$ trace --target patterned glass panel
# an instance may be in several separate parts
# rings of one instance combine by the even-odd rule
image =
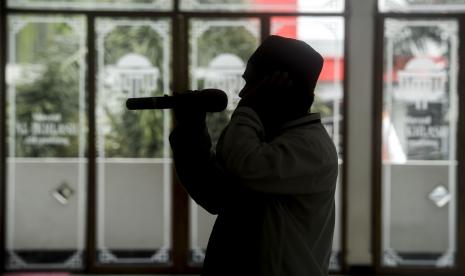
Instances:
[[[449,267],[455,265],[456,243],[456,196],[457,178],[456,135],[458,111],[457,78],[458,64],[458,25],[456,21],[450,20],[438,21],[402,20],[388,19],[385,24],[384,35],[385,50],[384,55],[384,74],[382,131],[382,265],[390,267],[409,266]]]
[[[82,269],[85,239],[86,187],[86,171],[87,161],[85,152],[87,126],[86,122],[85,83],[86,23],[82,17],[22,16],[18,15],[8,17],[7,104],[8,151],[7,156],[6,265],[7,269]]]
[[[344,22],[343,17],[273,17],[271,23],[271,33],[282,36],[303,40],[314,48],[323,56],[325,61],[315,92],[316,97],[311,112],[320,112],[323,123],[338,149],[340,166],[339,171],[339,175],[343,174],[342,170],[343,150],[342,138],[343,132],[342,126],[343,120],[343,104],[344,96],[343,92],[344,64]],[[333,251],[330,263],[330,269],[335,270],[340,269],[340,264],[341,240],[342,236],[341,229],[341,197],[340,193],[341,183],[341,177],[338,178],[336,193],[336,222],[333,245]]]
[[[159,10],[164,11],[173,9],[173,0],[8,0],[7,4],[9,8],[32,9],[53,9],[86,10],[150,10],[154,11]]]
[[[181,10],[193,10],[216,11],[247,11],[290,12],[343,12],[345,0],[271,0],[222,0],[218,1],[206,0],[181,0],[180,4]]]
[[[97,236],[98,262],[108,264],[165,264],[170,261],[171,239],[171,174],[172,164],[168,140],[171,118],[168,110],[160,110],[131,111],[126,109],[125,102],[128,97],[139,97],[158,96],[168,93],[171,73],[170,61],[171,51],[171,22],[167,20],[139,20],[98,18],[96,24],[96,37],[98,77],[97,82],[97,175],[98,189]]]
[[[258,46],[260,39],[260,29],[259,20],[255,19],[213,20],[199,20],[190,20],[190,32],[189,36],[190,50],[190,88],[194,90],[205,88],[217,88],[227,92],[229,102],[226,112],[208,114],[207,123],[213,143],[216,144],[221,132],[226,125],[239,100],[238,94],[245,83],[242,78],[246,63],[249,57]],[[194,265],[202,264],[207,243],[216,216],[211,215],[191,200],[190,209],[190,239],[191,261]]]
[[[378,4],[380,12],[445,12],[450,11],[465,10],[465,0],[379,0]]]

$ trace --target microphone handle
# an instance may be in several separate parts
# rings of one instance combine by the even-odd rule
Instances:
[[[126,104],[126,105],[129,110],[158,109],[170,109],[175,107],[176,106],[176,102],[180,100],[172,96],[166,96],[166,95],[162,97],[151,97],[131,98],[127,99]]]
[[[182,108],[187,106],[191,106],[207,112],[219,112],[224,110],[227,106],[228,101],[227,96],[223,91],[215,89],[205,89],[192,93],[186,93],[175,96],[152,97],[132,98],[127,99],[126,103],[126,107],[130,110],[159,109],[170,109],[178,107]]]

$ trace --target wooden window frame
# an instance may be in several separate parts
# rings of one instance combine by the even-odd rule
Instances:
[[[372,261],[376,274],[385,275],[404,275],[408,274],[421,275],[465,275],[465,221],[464,217],[465,213],[465,185],[463,185],[465,178],[465,144],[460,142],[460,137],[465,137],[465,94],[465,68],[463,68],[465,63],[465,11],[461,12],[441,13],[401,13],[391,12],[381,13],[378,8],[376,15],[375,35],[374,48],[374,66],[375,80],[373,84],[373,117],[372,150],[373,154],[372,161],[372,215],[373,219],[372,232],[372,243],[374,248],[372,256]],[[408,20],[421,19],[429,20],[446,19],[456,20],[459,26],[459,47],[458,52],[459,58],[458,62],[459,66],[457,88],[459,101],[458,106],[457,153],[458,166],[457,171],[457,252],[454,268],[440,268],[434,269],[427,267],[423,268],[419,267],[406,267],[392,268],[383,266],[381,262],[382,254],[382,246],[381,242],[382,236],[382,170],[382,135],[383,83],[384,33],[384,27],[387,19],[404,19]]]
[[[172,26],[172,40],[171,44],[172,62],[172,85],[174,91],[184,91],[188,89],[189,78],[188,69],[188,21],[193,18],[259,18],[261,25],[261,35],[262,39],[270,34],[271,18],[277,16],[341,17],[344,21],[344,66],[343,93],[344,97],[343,106],[343,142],[344,151],[341,182],[341,271],[334,271],[340,273],[348,270],[346,261],[347,245],[347,191],[346,187],[347,163],[349,151],[347,147],[348,97],[348,44],[349,36],[348,31],[349,1],[346,0],[344,11],[331,13],[293,12],[229,12],[180,11],[180,0],[174,0],[174,7],[172,11],[131,11],[119,10],[115,11],[75,9],[71,10],[61,9],[28,9],[8,8],[5,0],[0,2],[0,43],[5,46],[0,48],[0,203],[0,267],[0,272],[5,272],[6,235],[4,230],[6,223],[6,145],[7,141],[6,116],[6,80],[5,76],[7,60],[8,43],[7,16],[16,14],[29,15],[80,15],[85,17],[87,28],[86,84],[88,129],[87,140],[88,146],[87,185],[87,212],[84,269],[72,272],[91,273],[165,274],[192,273],[200,273],[201,268],[189,266],[189,252],[188,239],[189,235],[188,212],[188,206],[189,196],[178,182],[173,168],[172,203],[171,209],[172,223],[172,263],[166,266],[116,265],[106,265],[98,264],[96,258],[96,227],[97,223],[96,208],[97,204],[96,183],[96,116],[95,112],[97,87],[94,80],[97,68],[95,42],[96,37],[95,28],[96,19],[100,17],[149,18],[166,18],[171,20]],[[54,269],[41,269],[49,271]]]

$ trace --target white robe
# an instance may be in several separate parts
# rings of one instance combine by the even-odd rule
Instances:
[[[313,113],[283,125],[281,133],[270,141],[266,141],[264,129],[257,114],[249,107],[238,107],[233,114],[229,124],[222,134],[217,146],[216,156],[208,154],[211,144],[208,134],[202,127],[188,126],[181,126],[173,132],[170,138],[178,175],[183,185],[196,202],[212,213],[219,214],[209,241],[202,276],[246,275],[267,276],[294,276],[327,275],[334,228],[334,197],[338,168],[338,160],[335,146],[321,123],[319,114]]]

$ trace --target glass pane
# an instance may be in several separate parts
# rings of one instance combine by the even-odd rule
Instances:
[[[24,0],[7,0],[8,7],[12,8],[33,9],[69,9],[92,10],[173,10],[173,0],[96,0]]]
[[[171,22],[167,20],[139,20],[98,18],[96,24],[97,40],[96,38],[98,74],[97,87],[97,151],[98,213],[97,238],[98,262],[108,264],[165,264],[170,261],[171,239],[171,160],[168,139],[170,127],[170,113],[166,110],[128,111],[124,104],[128,97],[137,97],[158,96],[168,93],[171,73]]]
[[[450,11],[465,10],[465,0],[401,0],[403,1],[395,0],[379,0],[379,10],[382,12],[445,12]]]
[[[448,267],[455,265],[456,242],[456,197],[457,177],[456,136],[458,109],[457,83],[458,59],[458,25],[456,21],[450,20],[413,21],[387,19],[384,32],[385,40],[382,133],[382,254],[382,264],[386,266],[417,266]]]
[[[312,107],[312,112],[318,112],[321,114],[322,122],[337,147],[339,156],[339,174],[336,192],[336,222],[333,243],[333,250],[330,263],[330,270],[339,270],[341,265],[340,260],[342,232],[341,231],[341,183],[343,152],[343,107],[344,49],[344,21],[342,17],[305,17],[273,17],[271,21],[271,33],[281,36],[303,40],[317,50],[324,58],[324,65],[315,92],[315,101]]]
[[[85,241],[86,185],[86,172],[87,160],[85,155],[87,126],[85,104],[85,76],[86,26],[82,17],[18,16],[8,17],[7,112],[8,140],[7,161],[7,172],[6,265],[8,269],[58,268],[75,269],[82,268]]]
[[[190,42],[190,88],[194,90],[205,88],[218,88],[228,93],[228,106],[226,111],[219,113],[212,113],[207,115],[207,123],[214,146],[223,129],[226,125],[239,100],[238,94],[245,83],[242,78],[246,63],[249,57],[258,46],[260,41],[260,25],[258,19],[235,19],[231,20],[190,20]],[[206,212],[191,200],[190,209],[190,240],[191,260],[192,264],[202,264],[205,250],[214,221],[216,217]]]
[[[216,11],[255,11],[282,12],[344,12],[344,0],[314,0],[310,1],[306,0],[277,0],[273,1],[265,0],[225,0],[221,1],[203,0],[180,0],[180,6],[181,10],[193,10]]]

